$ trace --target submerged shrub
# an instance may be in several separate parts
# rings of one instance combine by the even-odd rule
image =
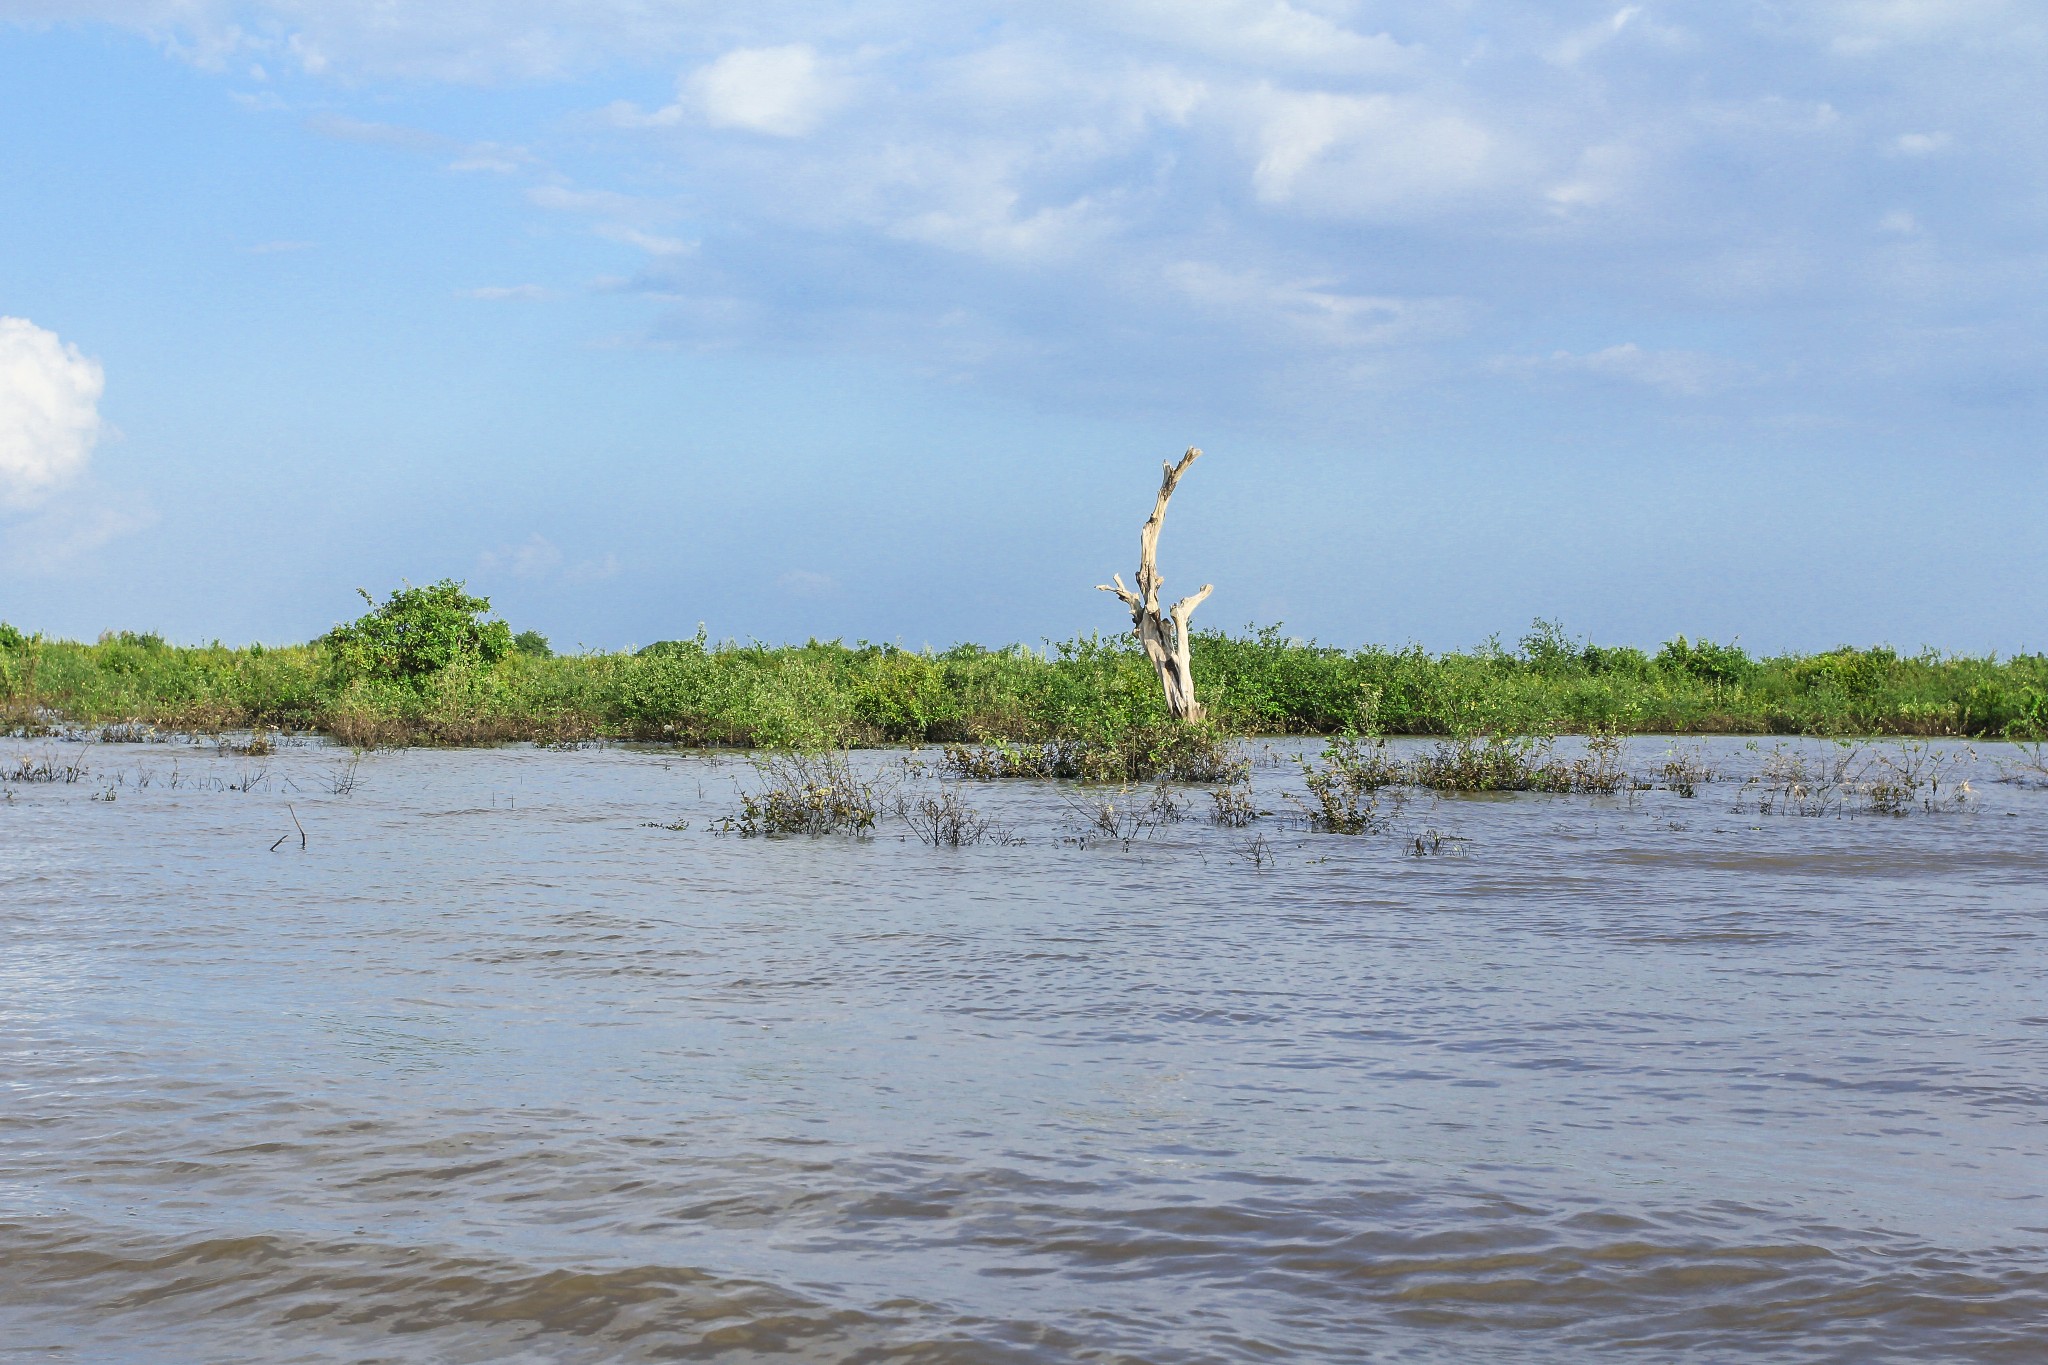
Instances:
[[[1613,728],[1596,731],[1588,737],[1585,754],[1568,762],[1552,761],[1537,768],[1531,785],[1532,789],[1551,792],[1604,795],[1648,785],[1637,781],[1624,766],[1626,740]]]
[[[740,810],[720,823],[722,830],[745,837],[800,834],[819,837],[831,834],[866,835],[874,828],[881,801],[874,785],[855,774],[845,756],[792,753],[763,756],[754,762],[764,786],[740,793]]]
[[[1218,786],[1209,793],[1212,803],[1211,819],[1213,823],[1230,828],[1241,828],[1257,820],[1263,812],[1258,809],[1250,785],[1246,782]]]
[[[1864,797],[1872,813],[1904,815],[1916,808],[1929,814],[1965,808],[1975,795],[1965,774],[1977,757],[1972,749],[1941,749],[1920,740],[1898,743],[1887,752],[1880,753],[1864,774]]]
[[[2015,757],[1998,761],[1996,768],[1998,780],[2025,787],[2048,788],[2048,745],[2040,741],[2015,744]]]
[[[1162,827],[1180,822],[1187,814],[1186,802],[1166,783],[1161,782],[1142,792],[1126,783],[1109,792],[1098,791],[1069,795],[1066,799],[1070,810],[1080,819],[1081,833],[1077,841],[1084,845],[1114,841],[1127,846],[1140,837],[1150,837]]]
[[[995,737],[980,745],[948,744],[942,752],[941,769],[956,777],[986,780],[1005,778],[1060,778],[1096,782],[1128,782],[1158,779],[1189,783],[1233,782],[1247,767],[1235,744],[1207,724],[1163,721],[1131,725],[1104,735],[1069,734],[1025,743]]]
[[[1976,757],[1972,750],[1939,749],[1919,741],[1901,743],[1887,753],[1865,744],[1838,741],[1833,750],[1810,753],[1774,747],[1737,795],[1736,810],[1744,809],[1745,799],[1759,814],[1784,813],[1813,817],[1861,813],[1901,816],[1917,810],[1929,814],[1967,810],[1975,795],[1966,776]]]
[[[1718,775],[1707,761],[1703,745],[1684,750],[1672,749],[1658,770],[1666,789],[1683,798],[1696,797],[1698,787],[1714,781]]]
[[[1416,760],[1411,769],[1415,783],[1432,789],[1457,792],[1522,791],[1535,789],[1540,783],[1540,758],[1547,756],[1551,741],[1537,736],[1494,733],[1481,736],[1467,735],[1437,744],[1432,752]]]
[[[897,800],[897,812],[921,842],[938,847],[960,847],[988,842],[1002,844],[1021,842],[1008,829],[976,811],[966,803],[957,787],[947,787],[936,796],[924,795],[913,801],[900,795]]]
[[[1312,828],[1322,832],[1352,835],[1385,832],[1404,803],[1399,793],[1385,793],[1385,789],[1401,779],[1404,769],[1387,755],[1384,739],[1341,736],[1323,748],[1321,766],[1297,757],[1309,799],[1289,797],[1306,812]],[[1382,809],[1383,797],[1387,797],[1387,809]]]
[[[54,783],[75,784],[87,774],[88,770],[83,764],[75,762],[63,763],[49,758],[35,759],[25,757],[18,759],[13,768],[0,768],[0,781],[11,783]]]
[[[336,626],[320,640],[344,676],[387,681],[412,681],[432,675],[461,661],[493,665],[511,650],[514,640],[505,621],[486,618],[490,599],[466,594],[463,584],[451,579],[423,587],[404,586],[379,606],[364,589],[357,590],[372,610],[353,622]]]

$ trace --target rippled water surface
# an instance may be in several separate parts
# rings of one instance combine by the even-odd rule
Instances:
[[[1238,831],[1191,819],[1127,846],[1077,846],[1073,792],[1045,782],[973,785],[966,794],[1026,842],[945,850],[904,838],[744,840],[708,832],[752,772],[739,760],[632,749],[375,753],[339,794],[346,753],[306,747],[259,759],[190,746],[11,742],[0,753],[84,764],[80,781],[5,784],[0,848],[0,1359],[189,1362],[798,1360],[940,1362],[1787,1360],[2040,1361],[2048,1347],[2048,793],[1995,780],[1996,745],[1981,750],[1966,813],[1812,818],[1735,809],[1738,781],[1624,797],[1415,799],[1386,835],[1314,836],[1278,818]],[[1284,813],[1290,769],[1259,768],[1261,803]],[[1739,775],[1759,754],[1718,740],[1714,761]],[[1636,739],[1631,761],[1652,768],[1665,742]],[[1459,837],[1416,857],[1425,830]],[[1272,860],[1244,856],[1262,826]]]

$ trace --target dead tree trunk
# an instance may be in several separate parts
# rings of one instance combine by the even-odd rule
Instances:
[[[1098,585],[1099,590],[1114,592],[1131,610],[1135,631],[1159,678],[1169,712],[1178,720],[1199,720],[1204,712],[1195,697],[1190,660],[1189,617],[1214,588],[1205,584],[1197,593],[1174,604],[1163,616],[1159,606],[1160,579],[1156,566],[1157,541],[1168,504],[1184,472],[1203,452],[1190,447],[1176,464],[1165,464],[1162,482],[1153,511],[1141,530],[1141,558],[1136,577],[1136,592],[1126,588],[1119,575],[1113,575],[1113,585]]]

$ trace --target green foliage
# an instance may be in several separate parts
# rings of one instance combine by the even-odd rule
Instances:
[[[1520,640],[1521,657],[1533,672],[1546,677],[1563,677],[1583,671],[1585,662],[1581,649],[1571,641],[1559,624],[1539,618],[1532,623],[1531,631]]]
[[[467,594],[462,583],[445,579],[429,586],[400,588],[379,606],[366,590],[357,590],[372,610],[353,622],[335,626],[322,640],[343,677],[379,681],[418,681],[460,663],[494,665],[512,649],[511,629],[502,620],[484,619],[491,606],[488,599]]]
[[[1609,676],[1633,679],[1648,679],[1653,667],[1651,658],[1641,650],[1632,646],[1604,647],[1588,643],[1581,652],[1580,658],[1585,672],[1592,677]]]
[[[1791,666],[1791,675],[1798,686],[1809,691],[1834,691],[1849,697],[1866,698],[1880,694],[1893,679],[1899,660],[1893,649],[1882,646],[1864,650],[1843,646],[1831,651],[1799,661]]]
[[[0,649],[16,649],[22,647],[28,640],[19,629],[3,621],[0,621]]]
[[[1704,640],[1690,643],[1683,634],[1664,644],[1655,661],[1662,669],[1720,686],[1736,686],[1751,678],[1756,666],[1748,655],[1736,645],[1720,645]]]
[[[947,686],[945,665],[929,656],[882,648],[860,662],[866,666],[850,670],[850,699],[853,716],[891,741],[922,737],[942,729],[959,714],[955,697]]]
[[[1228,780],[1232,737],[1260,733],[1433,735],[1454,741],[1440,771],[1454,787],[1596,782],[1534,753],[1512,755],[1488,737],[1602,732],[1965,735],[2048,738],[2048,657],[1981,658],[1902,654],[1885,647],[1755,659],[1734,646],[1675,639],[1657,653],[1583,643],[1541,621],[1517,645],[1433,654],[1416,646],[1345,650],[1287,637],[1277,628],[1196,634],[1192,660],[1208,723],[1193,727],[1167,717],[1153,670],[1130,637],[1084,636],[1041,648],[960,646],[940,652],[830,641],[783,647],[712,641],[702,632],[637,651],[556,656],[524,647],[456,582],[409,589],[308,646],[177,647],[150,633],[109,634],[93,645],[0,634],[0,714],[10,724],[139,722],[171,729],[314,728],[354,744],[461,743],[606,737],[688,744],[824,750],[892,742],[959,746],[961,774],[1049,774],[1112,782]]]
[[[553,652],[546,637],[537,631],[529,629],[512,636],[511,645],[512,650],[527,657],[545,659],[553,657]]]

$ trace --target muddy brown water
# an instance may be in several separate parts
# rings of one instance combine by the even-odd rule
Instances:
[[[1129,845],[1077,846],[1070,788],[1028,781],[967,788],[1025,843],[937,850],[886,820],[873,840],[740,840],[707,832],[750,772],[739,760],[631,748],[374,753],[339,794],[347,754],[311,746],[253,758],[192,746],[6,742],[0,756],[84,764],[78,782],[8,782],[0,816],[0,1360],[180,1362],[1095,1361],[2037,1361],[2048,1357],[2048,793],[1995,780],[1999,746],[1980,746],[1964,813],[1812,818],[1735,809],[1738,781],[1621,797],[1414,799],[1387,834],[1319,837],[1279,819],[1233,831],[1194,818]],[[1277,762],[1258,769],[1261,804],[1277,810],[1298,780]],[[1713,762],[1741,774],[1760,759],[1739,741],[1709,742]],[[1654,767],[1665,742],[1635,739],[1631,762]],[[1459,837],[1415,857],[1425,830]],[[1243,856],[1263,826],[1271,861]]]

